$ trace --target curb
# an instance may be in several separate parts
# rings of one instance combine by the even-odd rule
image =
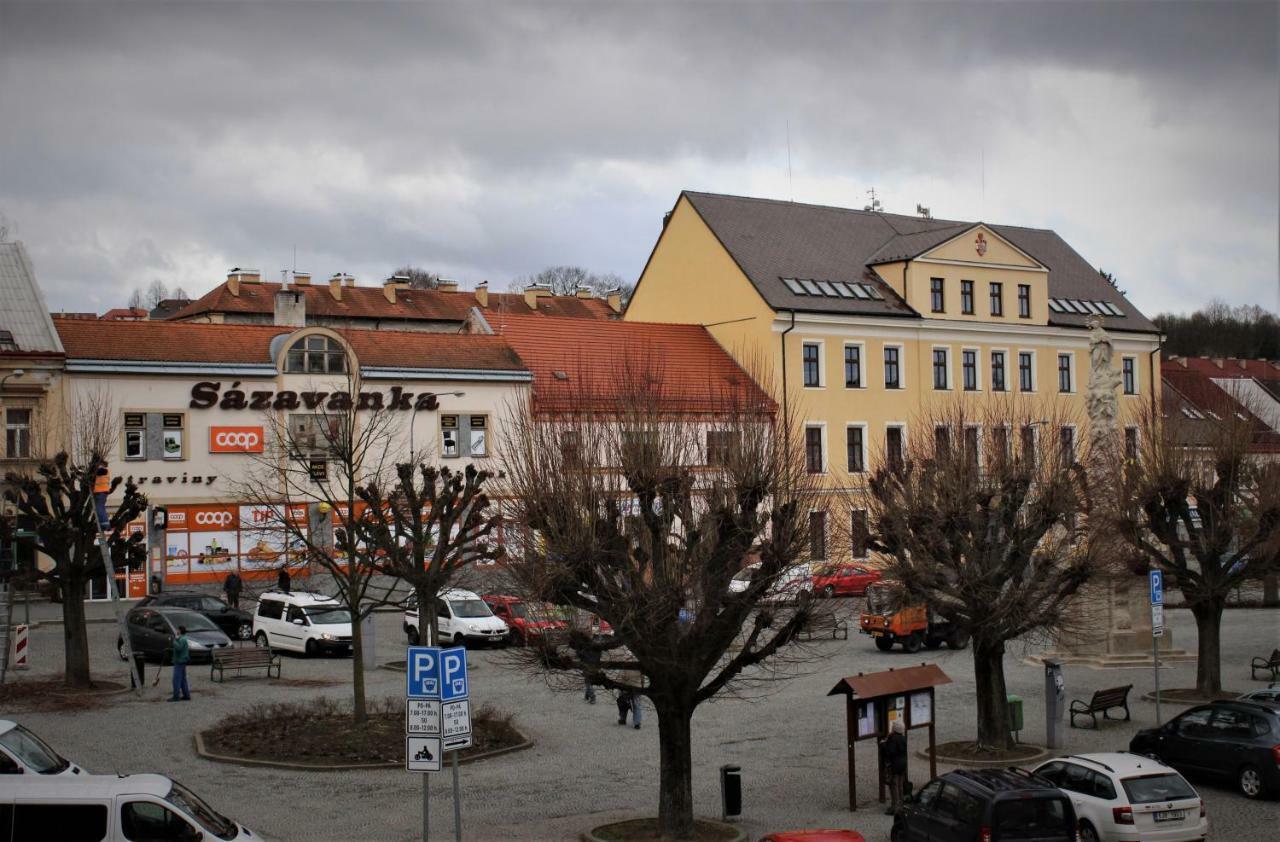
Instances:
[[[362,764],[334,764],[330,765],[295,763],[247,758],[213,753],[206,748],[201,731],[194,734],[194,742],[197,755],[207,760],[233,765],[282,769],[293,771],[318,772],[329,772],[371,770],[402,769],[404,763],[397,761]],[[465,765],[469,763],[531,748],[535,742],[527,739],[522,743],[458,758],[458,765]]]
[[[716,826],[728,830],[733,830],[736,835],[724,842],[747,842],[748,834],[743,828],[718,820],[695,817],[695,821]],[[617,826],[621,824],[626,824],[636,821],[641,821],[645,819],[629,819],[598,826],[587,831],[583,831],[578,837],[581,842],[609,842],[603,837],[596,835],[596,831]],[[649,820],[657,821],[656,817]]]
[[[1002,768],[1037,762],[1054,754],[1053,750],[1044,747],[1027,744],[1018,744],[1031,748],[1037,748],[1038,752],[1030,756],[991,761],[983,761],[937,753],[935,758],[938,762],[961,767],[976,768]],[[929,760],[930,754],[927,748],[918,750],[914,754],[918,759]]]

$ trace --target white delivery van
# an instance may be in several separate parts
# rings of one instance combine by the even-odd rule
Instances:
[[[259,646],[302,652],[309,656],[325,653],[352,654],[353,636],[350,612],[338,601],[324,594],[299,591],[288,593],[272,590],[261,594],[253,620],[253,636]]]
[[[436,618],[440,645],[500,645],[508,642],[510,629],[504,621],[495,616],[489,605],[478,595],[471,591],[462,589],[449,589],[436,598]],[[410,645],[417,645],[421,637],[419,630],[419,614],[415,598],[411,597],[403,616],[403,627]]]

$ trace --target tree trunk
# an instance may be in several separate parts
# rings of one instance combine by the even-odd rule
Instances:
[[[367,712],[365,684],[363,662],[362,627],[357,611],[352,611],[352,639],[353,655],[352,659],[353,679],[353,720],[355,724],[362,725],[367,722],[368,717]]]
[[[1012,748],[1006,685],[1003,669],[1004,642],[980,644],[975,641],[973,647],[977,706],[977,742],[980,749],[988,751],[1004,751]]]
[[[1205,696],[1221,693],[1220,631],[1222,614],[1225,608],[1225,597],[1215,596],[1195,603],[1190,607],[1197,623],[1198,639],[1198,648],[1196,689],[1200,695]]]
[[[79,576],[67,576],[62,585],[64,645],[64,657],[65,663],[64,682],[67,687],[84,688],[92,687],[86,623],[84,596],[84,580]]]
[[[1273,574],[1263,578],[1263,607],[1273,608],[1274,607],[1280,607],[1280,575]]]
[[[660,761],[659,827],[663,838],[673,840],[692,840],[694,830],[691,773],[691,723],[692,711],[673,705],[655,706],[659,724]]]

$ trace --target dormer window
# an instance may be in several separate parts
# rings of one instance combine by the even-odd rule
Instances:
[[[337,341],[322,335],[310,335],[297,340],[290,348],[287,355],[284,369],[286,373],[308,373],[313,374],[336,373],[346,373],[346,351]]]

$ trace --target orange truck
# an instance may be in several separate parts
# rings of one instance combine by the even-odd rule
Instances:
[[[925,605],[908,603],[900,584],[893,582],[880,582],[867,587],[866,608],[860,619],[861,633],[871,635],[879,651],[888,651],[899,643],[907,653],[916,653],[922,648],[937,649],[945,643],[952,649],[964,649],[968,644],[968,635],[928,610]]]

